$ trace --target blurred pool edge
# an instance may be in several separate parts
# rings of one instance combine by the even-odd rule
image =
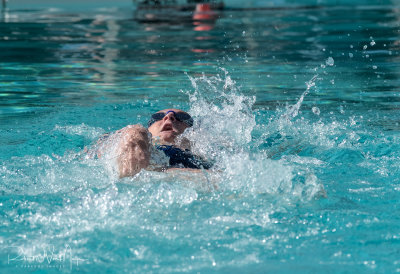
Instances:
[[[136,5],[142,1],[122,0],[115,0],[111,1],[99,0],[84,0],[86,1],[70,0],[66,1],[60,0],[37,0],[33,1],[29,0],[7,0],[7,7],[9,10],[32,9],[39,9],[50,8],[74,10],[82,10],[104,8],[130,8],[135,9]],[[370,6],[391,5],[391,6],[400,4],[400,0],[379,0],[375,1],[365,0],[355,0],[351,1],[343,0],[275,0],[268,1],[252,0],[247,1],[239,0],[225,0],[224,3],[226,8],[230,9],[231,8],[237,9],[238,8],[264,8],[279,7],[302,6]]]

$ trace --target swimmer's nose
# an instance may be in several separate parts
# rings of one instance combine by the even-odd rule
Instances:
[[[175,121],[176,119],[173,112],[169,112],[168,114],[164,116],[163,120],[166,121],[169,119],[172,121]]]

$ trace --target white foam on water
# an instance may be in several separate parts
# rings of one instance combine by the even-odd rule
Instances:
[[[65,132],[66,134],[83,136],[84,137],[92,140],[98,138],[103,134],[105,133],[104,129],[100,128],[91,127],[83,123],[79,125],[70,125],[66,126],[58,125],[55,126],[54,131],[58,131]]]
[[[263,128],[267,131],[255,140],[252,132],[257,128],[253,106],[256,97],[244,95],[226,71],[222,70],[222,75],[189,77],[193,87],[193,91],[186,91],[190,100],[190,112],[196,121],[195,126],[184,135],[193,141],[193,150],[215,161],[215,167],[209,171],[201,170],[195,173],[187,171],[160,172],[145,170],[130,178],[118,179],[115,161],[118,141],[121,136],[117,133],[97,142],[103,131],[83,124],[74,126],[56,126],[55,131],[61,131],[71,135],[80,135],[95,142],[89,151],[69,152],[62,156],[54,155],[26,156],[12,159],[0,164],[0,176],[3,180],[2,191],[10,194],[33,195],[51,194],[44,197],[46,201],[41,203],[30,201],[19,208],[9,209],[8,215],[16,218],[18,224],[28,225],[33,230],[25,235],[36,246],[55,244],[60,249],[67,239],[78,239],[76,254],[83,257],[88,256],[92,263],[107,256],[85,246],[89,237],[83,236],[103,231],[116,233],[120,230],[128,229],[148,232],[164,241],[182,237],[182,230],[173,230],[169,224],[161,221],[169,216],[174,220],[182,217],[199,207],[211,210],[204,201],[221,200],[232,205],[234,212],[229,215],[215,213],[207,217],[199,214],[194,222],[211,222],[202,225],[208,229],[219,229],[223,226],[253,225],[268,227],[274,219],[270,216],[275,212],[284,211],[286,206],[297,202],[304,203],[324,195],[323,188],[311,167],[324,165],[323,161],[314,158],[287,155],[278,160],[270,158],[268,152],[257,149],[257,145],[272,131],[277,131],[284,135],[291,135],[305,129],[305,136],[310,136],[320,130],[327,132],[341,128],[299,119],[301,101],[285,110]],[[131,247],[133,256],[149,258],[155,251],[143,245],[140,249]],[[241,213],[243,196],[247,202],[263,203],[245,213]],[[8,239],[16,244],[27,242],[18,236]],[[52,203],[51,198],[54,193],[61,201]],[[41,237],[35,234],[39,228],[43,228]],[[255,256],[244,260],[258,260]],[[319,143],[325,137],[322,131]],[[103,150],[101,157],[96,154]],[[294,135],[301,139],[304,135]],[[110,257],[115,256],[110,250]]]
[[[193,131],[189,131],[186,136],[194,141],[193,146],[195,151],[216,160],[216,166],[210,171],[201,170],[196,173],[186,171],[158,172],[144,170],[132,178],[118,179],[115,168],[115,147],[118,142],[119,134],[112,135],[103,142],[95,142],[92,150],[66,154],[62,156],[53,155],[29,156],[11,159],[0,164],[0,176],[3,180],[2,191],[9,194],[32,195],[55,194],[62,200],[61,205],[47,203],[43,204],[31,201],[22,208],[29,213],[21,213],[20,209],[11,209],[8,214],[18,219],[18,223],[27,223],[33,230],[32,234],[28,233],[27,237],[38,246],[54,243],[55,234],[60,239],[82,238],[77,236],[99,230],[108,231],[118,227],[137,227],[148,230],[162,238],[171,237],[179,237],[179,232],[171,233],[168,226],[156,222],[157,216],[164,216],[165,212],[198,203],[203,196],[236,201],[241,197],[262,195],[263,199],[270,199],[270,206],[252,210],[248,216],[238,214],[230,217],[218,215],[211,216],[211,221],[229,224],[238,221],[267,227],[271,221],[270,214],[284,209],[285,205],[295,202],[306,203],[310,200],[324,196],[322,186],[310,167],[324,164],[320,160],[301,157],[288,157],[277,160],[270,159],[267,152],[252,149],[258,141],[252,139],[252,132],[256,126],[255,113],[252,108],[256,98],[243,94],[225,70],[222,75],[194,77],[189,77],[195,90],[188,92],[191,104],[190,112],[199,123],[195,124]],[[102,130],[85,125],[68,126],[57,126],[53,131],[63,131],[67,134],[78,134],[94,140],[102,134]],[[291,134],[295,121],[280,118],[275,129],[284,134]],[[39,239],[34,233],[35,229],[44,227],[44,234]],[[100,147],[106,151],[100,159],[94,157]],[[322,126],[309,123],[309,128]],[[17,236],[9,240],[15,242],[19,241]],[[287,116],[293,119],[297,116],[292,113]],[[93,261],[96,255],[91,253],[90,257]],[[304,121],[300,126],[308,125]],[[85,253],[84,249],[77,252]]]
[[[1,190],[7,193],[29,195],[38,195],[48,193],[68,193],[75,190],[90,187],[103,187],[116,180],[105,168],[101,161],[89,158],[85,151],[76,152],[70,151],[66,151],[64,155],[58,155],[54,154],[50,155],[43,154],[38,156],[28,155],[21,157],[12,157],[11,159],[3,161],[0,165],[0,176],[2,179]],[[102,132],[102,129],[95,128],[82,124],[83,125],[61,127],[63,126],[56,126],[53,130],[53,132],[63,131],[67,134],[84,136],[89,139],[97,138]]]

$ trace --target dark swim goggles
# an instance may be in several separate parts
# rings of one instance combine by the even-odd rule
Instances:
[[[148,123],[148,127],[149,127],[154,123],[163,119],[167,114],[171,112],[173,113],[175,118],[179,121],[185,123],[188,127],[192,127],[193,125],[193,119],[189,114],[182,112],[177,112],[170,110],[166,111],[168,112],[160,112],[154,113]]]

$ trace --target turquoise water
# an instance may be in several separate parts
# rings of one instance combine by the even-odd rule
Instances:
[[[399,5],[383,1],[376,5],[330,5],[324,1],[323,5],[299,6],[283,3],[272,9],[242,10],[228,4],[217,20],[196,25],[189,21],[146,24],[135,21],[133,8],[36,8],[13,7],[2,13],[0,44],[0,174],[1,200],[0,261],[2,272],[136,272],[174,273],[181,272],[302,272],[372,272],[387,273],[400,271],[399,177],[400,173],[399,54]],[[90,159],[84,149],[93,147],[100,135],[136,123],[145,124],[151,113],[170,107],[182,108],[193,114],[197,124],[185,134],[195,142],[194,151],[208,155],[217,162],[212,173],[164,173],[144,171],[132,178],[118,179],[112,160]],[[267,7],[260,0],[256,6]]]

